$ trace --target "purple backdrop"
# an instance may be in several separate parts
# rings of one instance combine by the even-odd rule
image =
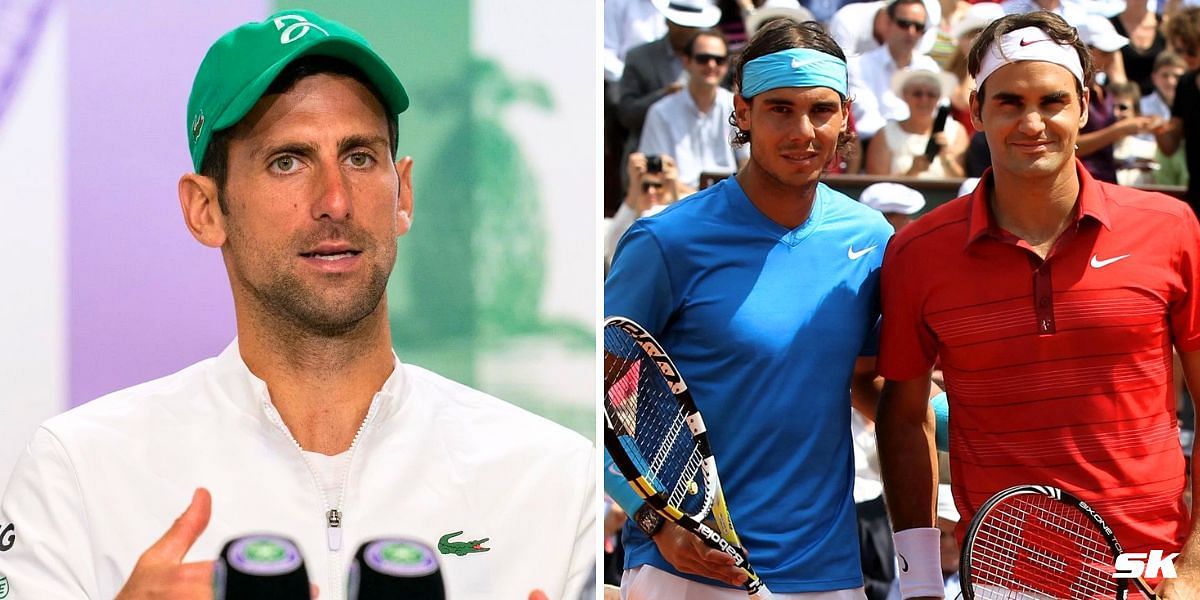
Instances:
[[[194,73],[208,46],[233,23],[263,18],[274,5],[266,0],[152,3],[130,0],[115,0],[99,5],[76,0],[69,13],[68,232],[70,402],[72,407],[120,388],[171,373],[199,359],[219,352],[235,333],[231,298],[219,251],[203,247],[190,236],[182,222],[175,186],[180,175],[191,168],[186,145],[185,105]]]

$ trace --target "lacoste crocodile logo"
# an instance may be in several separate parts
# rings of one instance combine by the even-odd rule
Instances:
[[[464,533],[462,530],[444,535],[439,539],[438,546],[439,552],[446,555],[453,554],[460,556],[464,556],[468,554],[484,552],[490,551],[492,549],[483,546],[490,538],[466,541],[450,541],[450,538],[458,536]]]

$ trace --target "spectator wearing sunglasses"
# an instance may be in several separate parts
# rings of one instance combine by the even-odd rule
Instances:
[[[953,85],[949,80],[951,76],[934,71],[916,69],[897,72],[892,90],[907,103],[911,115],[902,121],[889,120],[868,150],[865,172],[876,175],[898,175],[927,178],[960,178],[965,176],[964,158],[969,138],[964,128],[955,119],[945,119],[942,131],[934,131],[935,117],[940,101]],[[932,136],[937,148],[933,155],[925,154]]]
[[[748,150],[743,148],[735,151],[730,144],[733,128],[728,121],[733,109],[733,93],[719,86],[728,71],[728,48],[724,37],[719,31],[710,29],[698,32],[689,41],[683,54],[683,62],[688,81],[685,88],[658,101],[648,111],[638,149],[644,156],[669,155],[674,157],[679,171],[679,181],[686,189],[680,190],[685,194],[698,190],[701,173],[734,173],[748,157]]]
[[[867,2],[842,2],[843,6],[837,10],[829,22],[829,32],[848,56],[857,56],[878,48],[885,43],[891,18],[886,8],[896,0],[876,0]],[[927,54],[933,47],[937,39],[937,31],[942,12],[940,0],[925,0],[923,4],[926,10],[925,33],[918,48],[919,53]]]
[[[1124,185],[1140,185],[1156,183],[1155,174],[1157,167],[1155,160],[1157,145],[1150,134],[1126,136],[1113,144],[1112,149],[1116,170],[1117,183]],[[1129,81],[1122,83],[1109,85],[1108,91],[1113,101],[1113,115],[1118,123],[1141,117],[1139,105],[1140,88],[1136,82]]]
[[[670,155],[648,156],[639,152],[635,152],[629,155],[627,163],[627,178],[629,183],[625,197],[621,205],[612,218],[607,220],[604,251],[605,269],[606,275],[618,241],[639,217],[655,214],[678,199],[678,172],[675,161]]]
[[[892,90],[892,82],[897,72],[912,69],[922,69],[935,72],[941,70],[930,56],[919,53],[917,49],[927,28],[928,11],[922,0],[897,0],[885,7],[888,18],[883,45],[850,60],[848,67],[852,108],[858,135],[864,139],[872,138],[889,120],[903,121],[909,117],[909,105]]]

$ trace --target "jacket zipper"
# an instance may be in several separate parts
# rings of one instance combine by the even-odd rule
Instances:
[[[332,506],[316,471],[300,445],[283,422],[278,412],[268,399],[264,400],[264,409],[278,428],[282,430],[294,446],[308,469],[326,510],[325,515],[327,544],[330,551],[328,568],[329,574],[329,591],[325,594],[333,594],[333,598],[341,598],[342,594],[334,590],[339,590],[340,553],[343,537],[342,533],[343,517],[342,508],[346,494],[346,489],[353,463],[353,459],[360,440],[375,415],[380,394],[376,394],[351,443],[345,471],[340,485],[337,504]]]

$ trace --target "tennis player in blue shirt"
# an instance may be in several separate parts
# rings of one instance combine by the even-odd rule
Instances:
[[[732,121],[739,131],[734,143],[752,142],[750,161],[743,171],[650,217],[637,221],[619,243],[605,287],[605,314],[632,318],[662,342],[678,366],[704,416],[734,523],[754,566],[777,599],[836,600],[864,598],[852,488],[854,479],[849,419],[851,395],[864,413],[874,415],[873,381],[880,264],[892,230],[881,214],[819,183],[820,173],[847,139],[848,101],[844,53],[817,25],[780,19],[758,31],[733,69],[738,91]],[[625,526],[626,562],[621,595],[627,600],[648,598],[741,599],[746,592],[731,588],[745,579],[726,554],[710,549],[675,524],[661,524],[644,508]]]

